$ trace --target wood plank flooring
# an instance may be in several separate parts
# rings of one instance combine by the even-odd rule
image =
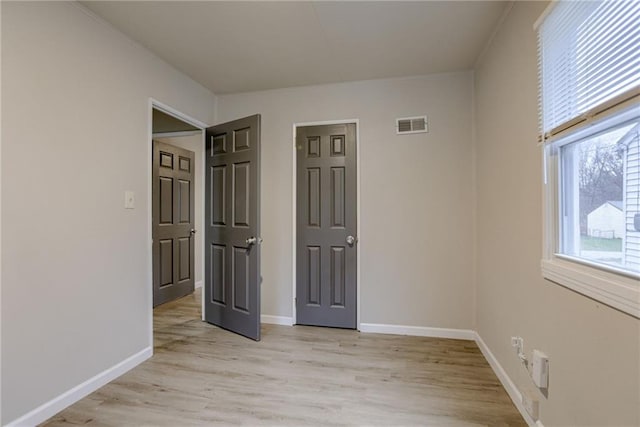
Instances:
[[[315,327],[262,325],[262,342],[254,342],[200,321],[200,297],[198,293],[157,308],[154,313],[155,354],[151,359],[63,411],[42,425],[49,427],[79,425],[100,426],[201,426],[242,424],[247,425],[345,425],[522,426],[526,425],[475,344],[469,341],[359,333],[355,331]]]

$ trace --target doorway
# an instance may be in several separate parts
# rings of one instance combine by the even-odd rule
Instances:
[[[359,234],[360,229],[359,212],[359,184],[358,161],[359,151],[358,124],[357,120],[334,122],[306,123],[294,125],[294,219],[294,323],[298,324],[355,329],[359,327]]]
[[[153,207],[153,169],[154,140],[174,147],[178,150],[183,149],[194,153],[193,160],[189,159],[189,169],[193,170],[194,175],[193,184],[193,214],[194,226],[188,229],[190,235],[192,228],[195,233],[188,239],[182,241],[183,249],[187,242],[193,259],[193,274],[190,270],[188,275],[193,276],[193,288],[197,291],[191,293],[193,300],[192,305],[197,304],[193,309],[186,314],[194,319],[203,320],[202,304],[199,290],[202,286],[204,274],[203,258],[204,250],[202,237],[198,234],[204,220],[203,205],[204,196],[203,181],[204,143],[204,129],[208,126],[154,99],[149,99],[148,134],[148,208],[149,260],[148,267],[149,275],[152,279],[148,289],[150,297],[149,324],[149,341],[151,346],[162,345],[162,339],[158,342],[154,342],[154,334],[158,326],[154,321],[154,285],[153,281],[154,271],[154,252],[153,235]],[[165,312],[171,312],[169,318],[184,319],[185,312],[175,312],[174,303],[168,303],[159,307]],[[182,266],[183,273],[178,273],[178,281],[185,278],[187,269]],[[174,156],[177,169],[181,169],[179,162],[181,155]],[[182,169],[187,169],[186,164],[183,160]],[[165,272],[165,277],[174,275]]]
[[[167,182],[165,198],[177,200],[176,205],[166,209],[164,218],[168,225],[170,217],[182,227],[183,235],[174,238],[173,251],[179,254],[170,275],[168,266],[164,275],[165,283],[173,276],[175,283],[187,278],[192,267],[186,267],[189,257],[179,257],[181,251],[187,252],[189,245],[193,243],[195,289],[202,288],[202,292],[191,292],[197,304],[201,320],[256,340],[260,340],[260,224],[259,220],[260,168],[260,115],[255,115],[210,127],[152,99],[149,105],[149,147],[157,147],[148,151],[158,164],[162,162],[160,151],[165,150],[165,171],[177,168],[179,176],[167,175],[181,189],[175,191]],[[158,192],[160,173],[153,177],[154,164],[149,162],[149,236],[154,237],[154,216],[161,217],[162,205],[152,197],[154,188]],[[163,271],[151,255],[149,265],[150,276],[162,276]],[[180,201],[185,198],[179,193],[189,194],[193,186],[195,195],[193,207]],[[150,344],[154,344],[154,310],[150,310]],[[191,186],[185,172],[193,168],[195,185]],[[159,254],[158,243],[151,238],[151,253]],[[159,307],[164,312],[171,309],[173,302]],[[190,211],[194,211],[195,227],[190,222]],[[190,291],[182,289],[174,294],[181,295]],[[194,314],[192,301],[189,317]],[[190,168],[187,163],[194,163],[196,167]],[[195,153],[190,159],[189,150]],[[167,241],[166,251],[171,252]],[[180,305],[184,298],[175,303]]]
[[[152,113],[152,222],[153,307],[155,307],[193,293],[196,287],[202,287],[202,244],[197,232],[202,226],[202,168],[203,130],[172,115],[154,107]]]

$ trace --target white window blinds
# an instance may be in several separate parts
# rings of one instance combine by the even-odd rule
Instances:
[[[539,27],[539,43],[541,114],[541,133],[546,139],[595,115],[614,105],[640,94],[640,1],[610,0],[606,1],[558,1]]]

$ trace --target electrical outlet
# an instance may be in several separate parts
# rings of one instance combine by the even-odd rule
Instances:
[[[548,356],[544,353],[538,350],[533,350],[532,359],[532,365],[531,376],[534,383],[538,388],[545,389],[548,387],[548,380],[549,360]]]
[[[522,402],[524,407],[526,411],[531,417],[535,421],[537,421],[539,417],[539,402],[536,397],[526,392],[522,394]]]

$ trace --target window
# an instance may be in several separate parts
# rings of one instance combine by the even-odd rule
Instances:
[[[559,1],[546,10],[538,27],[540,76],[540,139],[544,147],[545,173],[545,251],[542,263],[543,274],[546,278],[640,318],[640,25],[640,1],[601,1],[587,2]]]

